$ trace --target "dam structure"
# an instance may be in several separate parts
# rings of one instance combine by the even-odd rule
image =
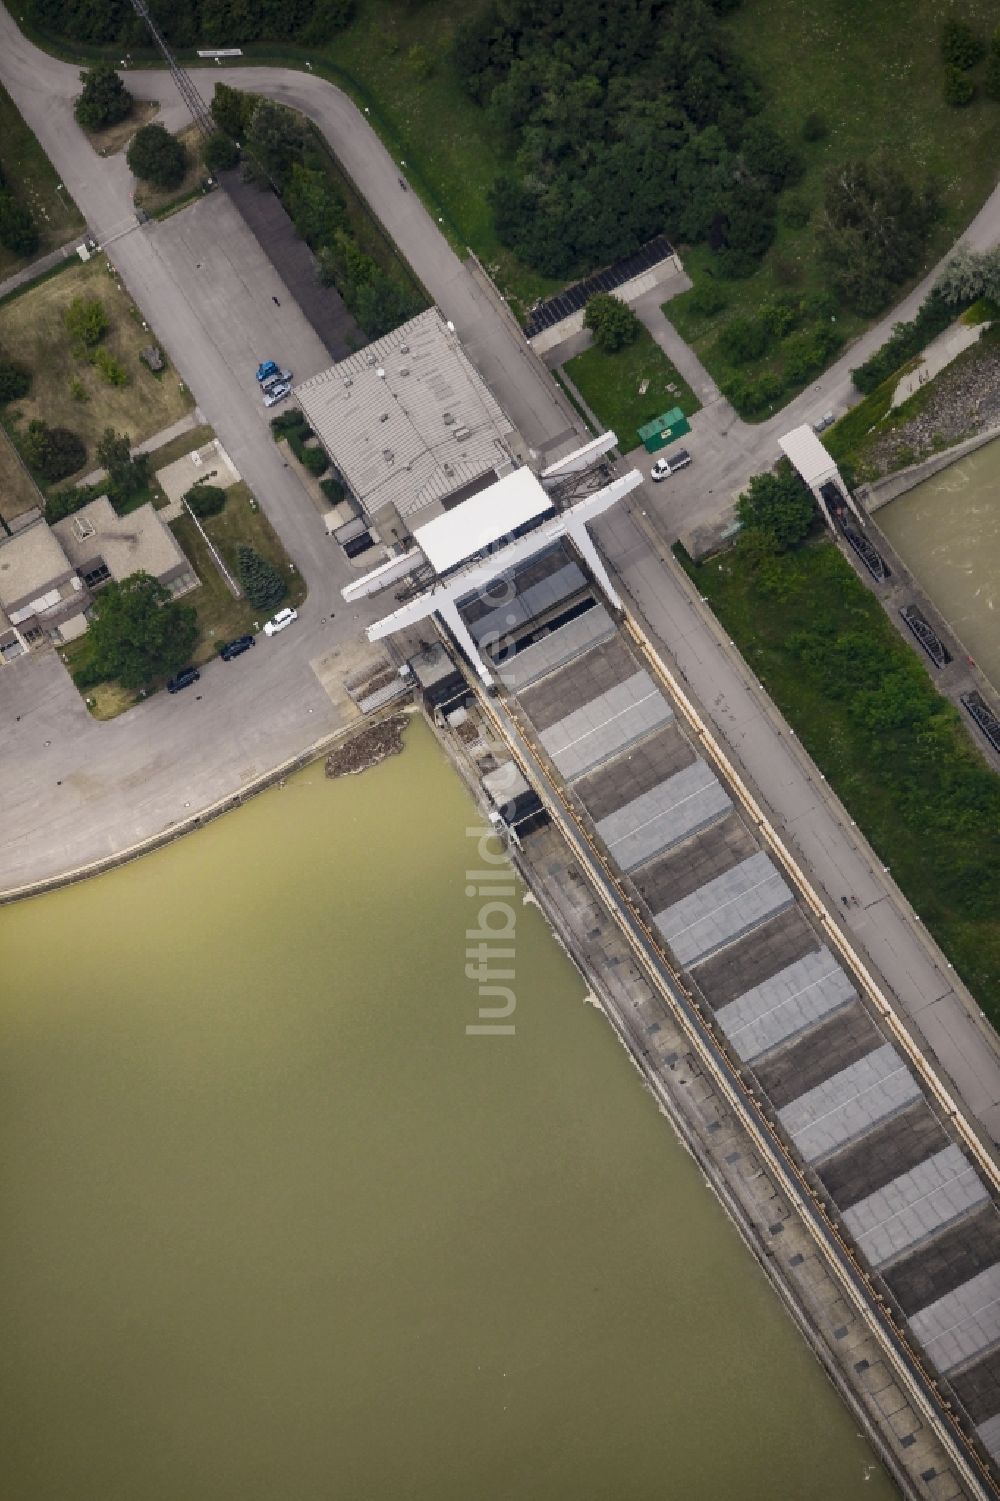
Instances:
[[[511,748],[511,778],[528,783],[589,853],[592,875],[660,968],[666,1004],[689,1013],[750,1115],[765,1126],[783,1170],[791,1173],[824,1224],[827,1255],[842,1258],[881,1333],[948,1439],[957,1464],[951,1478],[915,1477],[913,1495],[1000,1495],[1000,1226],[995,1169],[962,1114],[899,1024],[894,1008],[792,865],[768,837],[746,792],[722,762],[636,622],[627,616],[586,531],[586,521],[618,502],[641,482],[635,472],[614,478],[604,459],[613,435],[606,435],[537,477],[520,471],[513,507],[504,504],[505,480],[476,497],[466,519],[457,510],[415,532],[411,550],[344,591],[349,597],[402,583],[403,603],[368,630],[376,640],[432,618]],[[904,1462],[913,1433],[893,1434],[891,1416],[885,1426]],[[503,815],[503,797],[494,774],[489,793]]]

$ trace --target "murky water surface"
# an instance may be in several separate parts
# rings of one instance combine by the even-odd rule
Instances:
[[[332,784],[312,770],[168,850],[93,882],[0,912],[2,1062],[0,1194],[0,1492],[14,1501],[523,1501],[689,1500],[882,1501],[894,1493],[848,1415],[650,1098],[535,908],[518,906],[516,1036],[467,1038],[476,996],[463,971],[464,933],[476,909],[464,893],[473,809],[425,730],[414,725],[405,754],[365,777]]]
[[[877,511],[876,520],[926,593],[953,627],[965,647],[996,687],[1000,688],[1000,441],[993,441]]]

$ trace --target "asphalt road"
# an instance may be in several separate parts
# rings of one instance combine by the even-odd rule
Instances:
[[[232,664],[211,663],[196,694],[159,697],[106,726],[90,720],[54,658],[28,660],[0,673],[0,753],[5,769],[5,842],[0,854],[0,887],[6,888],[127,846],[234,789],[337,727],[339,714],[316,676],[329,652],[361,630],[363,616],[338,604],[346,565],[322,534],[314,507],[270,440],[252,376],[261,351],[289,362],[301,377],[327,363],[315,337],[278,288],[273,268],[221,194],[161,224],[134,229],[129,175],[123,159],[98,159],[71,118],[78,72],[32,47],[0,9],[0,77],[39,138],[205,413],[274,521],[311,590],[299,625]],[[874,860],[739,658],[649,536],[624,515],[609,517],[598,536],[633,600],[684,675],[712,727],[723,737],[835,909],[842,893],[859,897],[852,934],[914,1019],[991,1141],[1000,1136],[1000,1067],[996,1037]],[[347,95],[307,73],[273,69],[217,70],[198,82],[222,79],[287,102],[312,117],[432,296],[449,318],[530,444],[540,452],[557,449],[568,437],[566,408],[505,313],[453,253],[416,196],[399,187],[400,171]],[[913,314],[932,277],[779,416],[756,428],[740,422],[725,401],[711,401],[699,426],[698,462],[666,485],[646,488],[642,501],[667,539],[684,529],[684,516],[724,508],[741,479],[775,457],[777,434],[848,401],[848,370],[883,341],[893,321]],[[132,73],[128,84],[139,96],[160,98],[168,125],[184,121],[167,75]],[[993,193],[964,238],[980,247],[1000,239],[1000,193]]]

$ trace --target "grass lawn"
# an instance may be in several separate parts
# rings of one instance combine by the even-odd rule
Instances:
[[[569,360],[564,368],[588,404],[605,425],[617,434],[621,450],[626,453],[638,445],[637,429],[676,405],[689,417],[700,408],[700,402],[644,327],[632,343],[614,354],[609,354],[594,346]]]
[[[128,432],[134,444],[170,426],[193,406],[192,398],[170,367],[155,376],[140,359],[140,351],[155,339],[124,290],[118,285],[103,256],[86,263],[68,263],[65,270],[0,306],[0,347],[11,350],[32,372],[32,386],[28,396],[3,410],[8,431],[35,418],[76,431],[88,447],[87,469],[96,467],[95,446],[106,426]],[[74,354],[64,323],[65,310],[76,296],[100,299],[112,325],[102,344],[126,369],[129,383],[122,387],[110,386],[84,357]],[[71,382],[79,381],[84,400],[74,398]]]
[[[899,0],[869,0],[864,6],[836,6],[825,0],[762,0],[739,8],[724,22],[734,45],[763,84],[770,100],[765,117],[799,146],[806,166],[805,177],[790,193],[813,209],[813,221],[798,230],[783,224],[760,272],[745,282],[720,282],[730,300],[726,309],[711,319],[698,318],[689,308],[690,293],[667,303],[666,312],[721,385],[734,373],[715,346],[716,336],[727,319],[754,313],[764,299],[776,292],[804,293],[824,289],[815,222],[822,200],[826,170],[881,145],[916,179],[932,174],[942,194],[943,211],[927,255],[927,267],[943,254],[986,199],[995,184],[1000,154],[1000,105],[979,95],[968,109],[953,109],[943,102],[939,34],[945,12],[939,0],[908,0],[902,25]],[[994,0],[965,0],[946,12],[967,19],[987,40],[998,18]],[[696,283],[711,275],[715,257],[706,249],[682,250],[683,262]],[[830,129],[826,139],[812,144],[801,140],[802,121],[813,111],[821,112]],[[780,373],[780,354],[744,368],[752,376],[765,369]],[[866,324],[850,314],[840,319],[840,330],[848,340]]]
[[[798,632],[818,632],[831,642],[846,632],[869,643],[889,674],[913,672],[915,659],[876,601],[830,542],[822,541],[777,559],[775,582],[768,588],[737,549],[696,566],[681,554],[681,560],[694,581],[882,859],[890,866],[896,881],[996,1025],[1000,1022],[1000,925],[985,898],[995,860],[995,825],[1000,806],[1000,782],[987,770],[960,725],[956,711],[940,698],[942,726],[933,751],[923,749],[902,730],[883,732],[885,754],[873,753],[873,735],[851,711],[852,694],[833,697],[788,643]],[[965,806],[959,807],[954,788],[964,787]]]
[[[8,522],[34,506],[41,506],[42,501],[34,485],[21,464],[6,433],[0,431],[0,517]]]
[[[196,665],[214,658],[217,644],[259,629],[273,611],[259,612],[244,599],[234,598],[191,519],[185,515],[170,526],[201,581],[201,587],[184,596],[183,603],[192,605],[197,611],[200,635],[192,659]],[[298,607],[305,597],[305,586],[300,574],[291,572],[289,560],[279,539],[262,511],[251,507],[251,495],[245,484],[241,482],[227,489],[227,501],[222,513],[203,521],[204,529],[234,575],[237,549],[242,545],[250,546],[279,569],[288,580],[288,593],[281,605]]]
[[[25,265],[64,244],[84,229],[84,221],[67,190],[63,188],[49,160],[7,93],[0,87],[0,165],[7,186],[30,211],[39,231],[40,242],[37,250],[27,257],[18,256],[0,245],[0,279],[5,278]]]

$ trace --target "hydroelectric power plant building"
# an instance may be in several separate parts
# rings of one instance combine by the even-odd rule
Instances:
[[[516,787],[535,793],[578,838],[573,847],[659,976],[663,1005],[686,1023],[694,1056],[724,1080],[735,1110],[773,1145],[774,1174],[788,1173],[792,1200],[842,1282],[846,1317],[829,1335],[830,1361],[867,1413],[911,1494],[933,1498],[1000,1495],[1000,1231],[996,1171],[948,1093],[898,1021],[896,1009],[766,829],[745,789],[705,736],[692,706],[627,613],[587,526],[642,485],[638,472],[616,473],[608,458],[615,435],[605,434],[536,473],[514,462],[517,440],[508,427],[509,455],[462,497],[446,497],[376,567],[343,590],[347,600],[388,591],[394,606],[367,631],[373,641],[432,622],[510,746]],[[852,1297],[887,1353],[883,1372],[850,1355]],[[930,1420],[952,1463],[913,1469]],[[781,1222],[759,1229],[779,1265]],[[430,505],[412,506],[397,492],[396,512],[415,521]],[[655,1057],[659,1022],[649,1020],[646,1053]],[[885,1386],[890,1359],[898,1386]]]

